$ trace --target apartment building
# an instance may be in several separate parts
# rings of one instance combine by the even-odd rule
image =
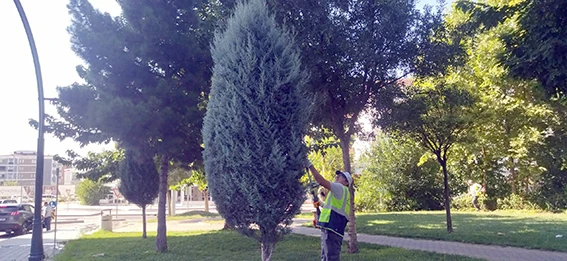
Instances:
[[[16,151],[12,154],[6,155],[0,155],[0,185],[2,185],[10,183],[21,186],[31,186],[35,185],[36,164],[37,164],[36,160],[37,154],[35,151]],[[59,168],[62,172],[63,166],[55,161],[51,155],[44,155],[43,185],[56,185],[57,175],[56,169]]]

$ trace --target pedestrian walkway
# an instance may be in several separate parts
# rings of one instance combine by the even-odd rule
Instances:
[[[454,242],[433,240],[415,239],[385,236],[381,236],[361,234],[357,234],[358,243],[360,242],[407,249],[416,250],[446,254],[457,255],[483,259],[491,261],[567,261],[567,253],[526,249],[513,247],[505,247],[489,245],[484,245]],[[296,224],[293,228],[293,233],[310,236],[320,236],[320,230],[313,228],[303,227]],[[345,234],[345,240],[348,240],[348,236]]]
[[[78,238],[80,235],[90,231],[98,229],[98,225],[91,225],[93,224],[76,228],[58,229],[56,243],[54,243],[54,234],[53,230],[48,232],[43,232],[43,244],[44,252],[47,261],[53,260],[53,258],[63,247],[66,241]],[[30,253],[31,245],[31,239],[32,233],[25,235],[0,241],[0,254],[1,252],[0,260],[5,261],[27,261]]]

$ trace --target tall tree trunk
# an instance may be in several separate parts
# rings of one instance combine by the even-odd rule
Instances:
[[[168,250],[166,232],[167,234],[166,223],[166,212],[165,214],[166,206],[166,200],[168,188],[167,184],[168,168],[169,160],[167,156],[162,156],[161,169],[159,185],[158,212],[158,223],[156,241],[156,250],[159,252],[165,252]]]
[[[222,230],[232,230],[233,228],[225,219],[224,225]]]
[[[272,255],[275,247],[275,243],[273,242],[262,242],[261,246],[262,254],[262,261],[271,261],[272,259]]]
[[[452,220],[450,210],[450,194],[448,181],[447,162],[446,158],[441,156],[439,153],[437,156],[438,157],[438,161],[442,167],[444,183],[444,201],[446,213],[447,231],[451,234],[453,230],[452,225]]]
[[[348,253],[357,253],[359,250],[357,238],[355,213],[354,196],[354,188],[351,183],[349,187],[350,197],[350,207],[348,227],[348,233],[349,237],[348,246]],[[344,167],[344,171],[349,172],[352,176],[350,157],[350,136],[345,135],[342,137],[340,137],[340,142],[342,153],[343,163]]]
[[[171,195],[171,191],[169,190],[168,189],[166,193],[167,197],[167,215],[170,216],[172,215],[172,206]]]
[[[143,205],[142,208],[142,216],[143,228],[143,232],[142,236],[143,238],[147,238],[146,227],[147,229],[146,222],[146,205]]]
[[[204,206],[205,212],[209,212],[209,201],[208,196],[209,198],[208,189],[205,189],[204,192]]]
[[[482,185],[485,190],[487,187],[487,166],[488,166],[487,162],[489,162],[487,159],[486,152],[484,146],[482,148],[482,158],[483,164],[481,164],[481,168],[483,169],[483,176]]]

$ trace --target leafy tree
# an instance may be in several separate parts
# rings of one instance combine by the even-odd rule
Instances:
[[[109,194],[109,190],[101,181],[95,181],[88,179],[84,179],[77,185],[76,190],[76,194],[82,204],[89,205],[99,205],[99,200],[103,199],[108,192]]]
[[[445,78],[450,79],[470,88],[479,99],[477,107],[483,113],[483,117],[478,118],[474,128],[469,131],[476,141],[469,144],[460,144],[452,151],[456,161],[452,161],[451,167],[456,178],[451,186],[457,190],[466,191],[465,180],[470,179],[481,181],[486,189],[487,200],[493,203],[499,198],[507,197],[511,193],[517,193],[526,198],[529,189],[524,185],[538,180],[542,170],[532,153],[543,140],[547,129],[557,121],[555,113],[536,86],[535,82],[512,78],[506,67],[501,64],[500,58],[506,52],[505,43],[502,38],[514,31],[517,26],[517,17],[505,17],[495,12],[505,13],[508,2],[498,1],[491,1],[490,5],[477,4],[479,9],[483,9],[481,17],[480,11],[466,12],[458,8],[453,9],[447,17],[447,24],[453,28],[463,27],[472,20],[480,19],[476,22],[484,24],[483,30],[477,30],[466,36],[463,44],[466,54],[462,67],[451,70]],[[493,10],[492,14],[486,10]]]
[[[306,138],[306,144],[309,148],[309,152],[308,156],[313,165],[320,171],[320,174],[330,181],[335,177],[335,171],[341,169],[343,165],[342,160],[342,152],[339,146],[338,140],[327,130],[322,130],[315,132],[311,131]]]
[[[136,153],[128,149],[125,153],[125,157],[120,166],[120,185],[119,189],[121,194],[129,201],[139,206],[142,210],[143,233],[141,237],[146,238],[146,206],[151,203],[157,198],[159,182],[159,174],[151,155],[145,155],[142,153]]]
[[[289,226],[305,199],[305,187],[299,182],[304,173],[304,165],[307,155],[307,149],[303,141],[309,117],[309,101],[306,97],[306,87],[307,75],[301,65],[299,52],[294,45],[293,35],[286,30],[278,27],[273,16],[269,14],[264,1],[252,0],[237,5],[233,15],[228,21],[226,29],[216,34],[212,50],[214,63],[211,93],[203,128],[205,169],[211,194],[221,215],[240,232],[261,242],[262,260],[271,260],[275,245],[289,230]]]
[[[68,157],[63,157],[55,154],[54,159],[58,162],[68,166],[72,166],[83,173],[77,175],[78,178],[82,178],[89,179],[93,181],[100,181],[103,183],[109,183],[119,178],[119,165],[124,157],[124,151],[120,148],[115,150],[106,150],[99,153],[89,152],[86,157],[82,157],[74,152],[69,150],[66,152]]]
[[[456,144],[467,140],[467,132],[473,125],[475,118],[473,107],[475,99],[467,90],[449,83],[432,81],[418,85],[408,86],[404,96],[397,98],[391,111],[384,113],[378,121],[390,131],[396,131],[407,135],[420,142],[422,146],[434,154],[443,171],[444,197],[444,206],[446,211],[447,231],[452,233],[452,224],[450,212],[450,201],[449,174],[447,169],[448,153],[451,147]]]
[[[503,57],[504,64],[508,66],[512,75],[519,78],[528,80],[535,79],[539,82],[547,93],[552,96],[559,95],[563,96],[567,91],[567,15],[567,2],[562,0],[526,0],[520,2],[518,9],[518,29],[513,33],[505,37],[507,53]]]
[[[372,211],[384,210],[393,211],[424,210],[437,210],[442,209],[443,195],[442,187],[438,182],[439,167],[436,161],[432,159],[426,149],[420,149],[417,142],[379,132],[369,151],[362,156],[361,162],[366,166],[358,182],[358,195],[356,204],[361,210]]]
[[[350,151],[353,136],[358,134],[360,129],[357,122],[360,115],[380,99],[379,90],[402,77],[413,63],[412,59],[417,53],[416,47],[424,40],[422,32],[426,32],[433,26],[431,22],[436,20],[417,11],[413,0],[393,1],[365,1],[361,0],[349,1],[330,0],[320,1],[304,1],[300,0],[282,1],[271,0],[270,5],[276,13],[277,20],[295,28],[303,59],[303,63],[311,75],[310,82],[313,91],[319,99],[312,124],[330,129],[338,139],[342,153],[343,169],[352,173]],[[348,226],[349,240],[349,253],[358,252],[354,202],[355,198],[354,189],[351,189],[351,203]]]
[[[142,2],[130,0],[119,1],[122,11],[121,16],[114,18],[95,9],[86,0],[72,0],[68,6],[73,21],[69,28],[73,51],[85,61],[86,66],[78,66],[77,71],[85,83],[76,83],[66,87],[60,87],[57,108],[62,122],[50,116],[48,129],[60,139],[71,138],[83,144],[103,142],[114,139],[127,149],[137,150],[146,149],[161,159],[158,210],[158,231],[156,239],[156,249],[160,252],[167,251],[165,216],[165,200],[167,192],[167,178],[170,161],[189,163],[202,160],[202,139],[200,133],[209,86],[211,61],[209,50],[209,40],[212,35],[211,20],[206,10],[211,4],[200,1],[158,1]]]
[[[502,36],[507,50],[500,57],[501,62],[509,69],[509,74],[520,79],[537,80],[548,95],[553,96],[563,96],[567,88],[567,55],[565,51],[567,47],[567,19],[564,14],[567,10],[567,2],[560,0],[531,0],[478,2],[462,0],[457,2],[456,7],[466,13],[470,18],[467,24],[470,30],[483,30],[490,29],[508,20],[513,20],[518,22],[514,30]]]

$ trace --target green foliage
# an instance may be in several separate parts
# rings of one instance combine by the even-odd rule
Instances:
[[[214,63],[211,93],[203,128],[205,168],[210,191],[219,213],[233,226],[246,235],[253,237],[262,243],[263,261],[271,255],[273,248],[283,235],[289,232],[288,227],[305,199],[305,187],[301,184],[307,152],[303,139],[306,133],[310,108],[306,93],[307,74],[301,66],[300,57],[292,36],[285,28],[279,28],[262,0],[253,0],[238,5],[233,16],[229,19],[225,30],[216,33],[212,51]]]
[[[89,179],[93,181],[100,181],[104,183],[111,182],[119,178],[119,164],[124,158],[124,151],[121,149],[112,150],[104,151],[99,153],[89,152],[86,157],[81,157],[73,151],[67,150],[67,159],[58,155],[53,156],[55,160],[65,165],[73,167],[82,172],[76,176],[80,178]]]
[[[538,206],[532,203],[528,200],[516,194],[511,194],[510,196],[500,199],[497,200],[498,209],[507,210],[538,210]]]
[[[4,181],[2,184],[2,186],[18,186],[18,182],[14,181]]]
[[[562,96],[566,94],[567,90],[567,15],[567,2],[562,0],[524,0],[518,12],[518,29],[511,34],[505,37],[507,53],[503,56],[503,61],[510,69],[511,74],[516,77],[529,80],[533,79],[537,79],[547,93],[551,96]]]
[[[413,141],[393,137],[381,132],[376,135],[376,139],[372,144],[370,149],[360,160],[365,167],[361,176],[357,183],[357,191],[356,206],[362,211],[377,211],[381,210],[394,211],[425,210],[437,210],[442,209],[442,186],[439,182],[439,167],[437,163],[425,149],[419,149],[419,144]]]
[[[126,150],[124,159],[120,165],[120,185],[119,189],[121,194],[129,201],[137,205],[142,208],[151,203],[156,199],[158,194],[159,176],[156,166],[151,156],[129,150]]]
[[[87,205],[99,205],[99,200],[103,199],[110,191],[108,187],[104,186],[103,182],[97,181],[93,181],[89,179],[83,179],[76,187],[76,194],[82,204]]]
[[[324,131],[314,135],[311,133],[306,139],[306,144],[309,148],[309,152],[308,157],[311,162],[320,173],[324,177],[328,180],[333,180],[336,170],[341,170],[343,167],[341,148],[338,146],[339,142],[328,130]]]

